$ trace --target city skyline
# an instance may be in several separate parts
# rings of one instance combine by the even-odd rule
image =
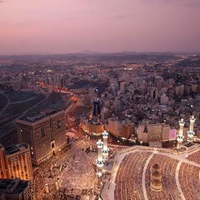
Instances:
[[[196,0],[187,1],[185,0],[167,0],[154,0],[150,1],[144,0],[128,0],[125,2],[121,0],[99,1],[95,1],[87,0],[83,1],[79,0],[74,1],[70,0],[65,1],[61,0],[57,1],[48,0],[43,0],[39,2],[34,2],[22,0],[18,1],[11,0],[0,1],[0,55],[21,54],[55,54],[83,52],[87,50],[92,51],[105,53],[127,51],[146,52],[200,52],[200,28],[197,21],[200,17],[200,2]]]

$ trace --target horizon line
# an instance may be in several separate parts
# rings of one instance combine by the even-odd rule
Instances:
[[[23,53],[17,54],[13,53],[9,54],[0,54],[1,57],[12,56],[43,56],[60,55],[73,55],[78,54],[93,55],[97,55],[104,54],[102,55],[117,54],[154,54],[152,53],[157,54],[200,54],[200,51],[130,51],[126,50],[122,51],[105,52],[91,51],[86,50],[86,51],[75,52],[63,53],[44,53]]]

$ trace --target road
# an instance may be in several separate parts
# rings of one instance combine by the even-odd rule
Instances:
[[[5,110],[6,110],[10,103],[10,101],[9,97],[2,92],[0,91],[1,94],[5,97],[6,97],[7,101],[7,103],[3,109],[1,110],[0,115],[0,117]]]

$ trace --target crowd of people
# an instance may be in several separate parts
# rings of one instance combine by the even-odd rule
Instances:
[[[178,162],[178,160],[165,156],[157,154],[154,154],[149,163],[147,168],[145,177],[146,179],[146,187],[149,200],[150,199],[161,200],[159,199],[173,200],[177,200],[181,199],[176,183],[175,176],[176,169]],[[150,185],[151,179],[150,181],[150,176],[151,168],[154,164],[158,164],[160,168],[161,174],[162,190],[158,192],[151,190]]]
[[[187,159],[188,159],[197,163],[200,164],[200,151],[198,151],[188,156]]]
[[[179,180],[181,184],[181,188],[183,193],[185,197],[185,199],[190,200],[199,200],[200,198],[200,168],[184,163],[182,163],[180,168],[179,175]]]
[[[148,199],[155,199],[180,200],[182,199],[180,190],[178,188],[176,179],[177,167],[180,161],[170,157],[162,155],[156,153],[150,160],[148,164],[145,176],[145,184]],[[127,155],[123,158],[122,162],[119,167],[117,172],[115,182],[116,184],[114,194],[114,199],[116,200],[131,199],[129,200],[140,199],[144,199],[143,191],[142,186],[142,174],[145,164],[151,153],[149,152],[135,152]],[[200,199],[200,168],[192,165],[187,164],[183,162],[178,173],[178,180],[180,184],[181,190],[183,194],[187,200],[196,200]],[[151,179],[150,175],[151,169],[154,164],[158,164],[161,172],[162,190],[158,192],[159,191],[153,191],[150,186]],[[197,151],[189,156],[188,159],[200,164],[200,151]]]
[[[96,156],[97,158],[97,153],[95,152],[86,153],[85,149],[92,143],[92,141],[84,140],[78,140],[73,143],[71,148],[66,152],[62,151],[57,155],[47,161],[36,168],[34,174],[34,190],[35,198],[39,200],[46,199],[52,199],[52,196],[60,196],[56,199],[66,199],[65,196],[70,196],[74,198],[78,198],[81,196],[92,196],[94,192],[92,189],[94,185],[97,180],[94,167]],[[48,187],[49,192],[46,191]]]
[[[142,174],[146,161],[151,154],[150,152],[134,152],[136,153],[131,153],[125,156],[122,162],[119,167],[116,177],[115,181],[116,185],[114,193],[114,199],[116,200],[133,199],[131,200],[138,199],[144,199],[142,187]]]

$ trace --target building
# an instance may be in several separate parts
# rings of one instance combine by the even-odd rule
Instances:
[[[139,141],[141,141],[145,143],[148,143],[149,142],[148,137],[147,128],[146,130],[146,125],[144,124],[139,124],[137,131],[137,136]]]
[[[9,178],[13,179],[14,178],[19,178],[23,180],[29,180],[33,179],[32,165],[31,160],[30,152],[30,148],[28,144],[16,144],[18,145],[13,145],[6,148],[5,149],[5,155],[6,165],[8,177]]]
[[[5,149],[0,143],[0,178],[7,178],[6,164],[5,161]]]
[[[98,117],[100,114],[100,102],[99,98],[94,98],[93,101],[93,114],[92,112],[93,116],[94,117]]]
[[[150,146],[154,146],[161,147],[161,142],[176,140],[176,129],[171,129],[171,128],[169,124],[161,123],[151,123],[147,121],[143,121],[143,123],[139,124],[137,131],[138,139],[138,140],[143,142],[145,143],[149,143]]]
[[[93,103],[93,108],[92,112],[93,120],[96,120],[97,122],[97,118],[98,120],[101,112],[101,109],[99,95],[99,90],[96,86],[96,88],[94,88],[94,92]]]
[[[126,82],[122,81],[124,82],[120,82],[120,92],[125,93],[126,91]]]
[[[108,122],[105,126],[107,131],[114,135],[119,135],[119,128],[120,124],[119,120],[118,120],[114,118],[110,118],[109,117]]]
[[[164,124],[163,122],[162,127],[162,132],[161,130],[162,134],[162,141],[169,141],[169,137],[170,125],[168,124]]]
[[[96,122],[92,120],[89,120],[85,117],[84,116],[81,120],[81,128],[82,128],[84,132],[94,135],[101,135],[104,130],[104,127],[102,123],[100,122]]]
[[[120,126],[120,135],[122,138],[126,138],[127,139],[131,137],[131,134],[134,134],[134,127],[135,129],[134,123],[129,122],[131,123],[125,122],[123,121]]]
[[[160,99],[160,103],[163,105],[168,105],[169,101],[169,97],[165,94],[164,94],[162,95],[161,95]]]
[[[161,134],[162,128],[162,124],[160,123],[149,122],[148,124],[147,122],[147,126],[148,140],[149,146],[156,147],[162,147],[162,145],[161,140],[162,142]]]
[[[18,179],[0,179],[0,200],[30,200],[32,199],[31,194],[30,183],[31,182]]]
[[[87,94],[83,96],[83,98],[82,102],[85,107],[90,107],[91,105],[91,96],[88,94]]]
[[[33,178],[32,165],[31,161],[30,148],[28,144],[17,144],[8,147],[3,150],[5,151],[1,151],[1,167],[0,172],[1,170],[0,178],[7,178],[11,179],[15,178],[19,178],[23,180],[32,180]]]
[[[65,112],[63,111],[56,112],[55,110],[51,109],[47,109],[34,116],[24,118],[16,121],[17,125],[17,128],[18,138],[20,142],[25,142],[29,144],[31,148],[31,156],[33,163],[38,164],[47,158],[51,156],[57,152],[55,151],[57,151],[64,147],[66,143],[66,135],[65,116]]]
[[[122,138],[126,138],[127,139],[131,137],[131,134],[134,134],[134,130],[135,126],[134,123],[129,120],[119,120],[114,118],[110,118],[109,117],[108,122],[105,126],[107,131],[109,132],[116,137]]]

